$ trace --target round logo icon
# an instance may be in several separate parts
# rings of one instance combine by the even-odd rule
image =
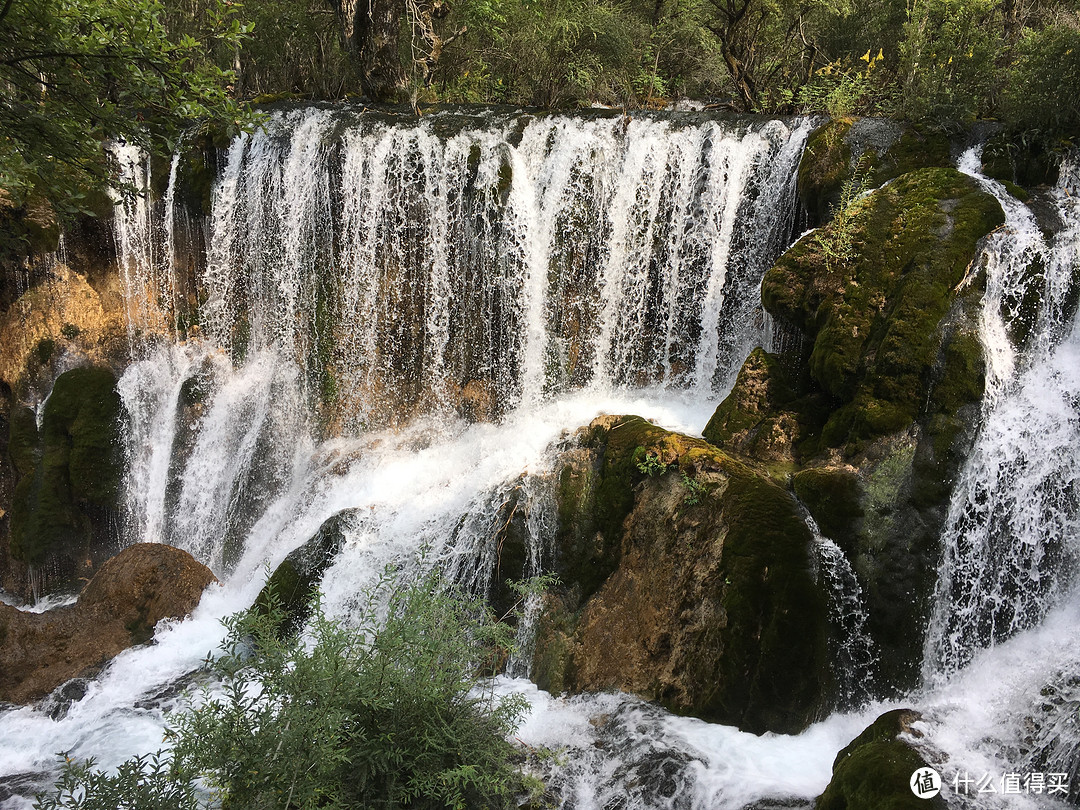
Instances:
[[[931,767],[924,767],[913,772],[909,783],[912,791],[915,796],[922,799],[931,799],[939,794],[942,782],[940,773]]]

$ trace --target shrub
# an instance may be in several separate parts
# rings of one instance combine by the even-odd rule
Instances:
[[[510,644],[510,628],[496,621],[482,600],[462,594],[431,576],[399,588],[388,577],[369,595],[369,606],[355,627],[326,619],[317,600],[306,635],[299,637],[278,632],[285,616],[273,597],[264,612],[247,611],[225,621],[229,631],[221,656],[209,664],[221,687],[178,718],[166,737],[172,741],[171,761],[165,766],[163,754],[129,761],[112,777],[94,771],[91,764],[67,763],[56,790],[35,804],[41,810],[94,810],[221,807],[237,810],[276,808],[511,808],[527,780],[513,764],[515,749],[507,740],[527,705],[521,695],[496,700],[484,683]]]
[[[1015,57],[1008,71],[1009,84],[1003,103],[1006,121],[1015,129],[1027,131],[1036,135],[1054,137],[1075,136],[1080,127],[1080,21],[1073,19],[1050,25],[1039,31],[1025,31],[1017,47]]]

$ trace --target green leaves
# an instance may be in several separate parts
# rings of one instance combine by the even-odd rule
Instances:
[[[172,37],[162,21],[166,12],[160,0],[13,0],[0,31],[0,185],[19,205],[33,187],[62,207],[66,203],[78,209],[81,197],[108,184],[109,170],[100,144],[105,138],[122,139],[153,148],[174,142],[181,130],[202,117],[223,120],[238,128],[249,120],[243,107],[230,97],[229,86],[236,76],[213,62],[207,52],[215,47],[235,51],[248,36],[236,18],[237,7],[222,0],[211,0],[204,14],[216,33],[212,48],[190,36]]]
[[[368,606],[350,626],[326,618],[316,596],[313,616],[303,637],[280,633],[286,614],[273,596],[261,612],[248,611],[225,620],[229,632],[220,657],[207,663],[219,686],[177,719],[168,734],[172,747],[171,761],[157,755],[130,760],[111,778],[93,770],[92,765],[68,762],[55,792],[38,800],[39,810],[159,810],[190,810],[202,806],[223,806],[233,810],[337,808],[510,808],[526,782],[513,763],[516,751],[507,740],[528,706],[521,695],[496,700],[487,679],[512,645],[512,629],[496,620],[483,600],[463,593],[433,574],[405,584],[388,574],[361,599]],[[156,804],[159,796],[175,797],[176,804]],[[214,797],[198,792],[197,783],[212,789]]]

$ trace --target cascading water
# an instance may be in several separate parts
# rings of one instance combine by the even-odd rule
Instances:
[[[623,117],[434,116],[415,126],[373,116],[351,119],[326,109],[304,109],[276,115],[264,131],[233,141],[215,197],[202,314],[204,332],[220,347],[273,348],[303,363],[307,379],[333,392],[352,429],[406,421],[411,413],[460,409],[462,397],[482,399],[499,414],[569,387],[658,384],[713,393],[730,381],[747,347],[760,340],[757,287],[768,261],[780,249],[790,227],[792,168],[800,153],[806,126],[794,133],[780,121],[732,128],[710,121],[680,127],[657,117]]]
[[[1031,212],[995,182],[974,174],[987,189],[997,195],[1007,213],[1007,225],[987,251],[987,287],[981,332],[988,363],[987,386],[980,435],[959,482],[943,534],[944,555],[927,640],[924,675],[930,680],[956,671],[969,662],[976,651],[1040,623],[1048,610],[1070,593],[1080,552],[1080,363],[1076,302],[1080,249],[1080,204],[1076,199],[1076,166],[1066,163],[1052,199],[1066,227],[1049,242],[1042,236]],[[975,150],[960,165],[970,171],[979,161]]]
[[[540,571],[552,532],[551,481],[559,441],[600,412],[638,413],[684,433],[699,432],[751,346],[762,339],[757,285],[791,228],[794,171],[809,124],[726,123],[706,117],[438,115],[420,121],[308,107],[274,115],[266,130],[238,137],[225,154],[210,213],[205,260],[189,280],[175,257],[199,252],[172,243],[191,230],[177,202],[177,162],[163,203],[144,209],[127,202],[117,221],[136,359],[120,382],[129,422],[126,539],[178,544],[223,576],[189,619],[158,628],[154,645],[125,651],[72,703],[20,709],[0,714],[0,773],[19,775],[4,809],[28,807],[26,795],[47,781],[59,749],[109,765],[159,746],[166,712],[177,702],[176,686],[222,638],[220,618],[250,605],[270,568],[315,533],[327,518],[339,514],[346,541],[323,579],[324,606],[332,616],[348,617],[360,592],[391,563],[403,571],[437,565],[463,584],[485,590],[495,574],[500,532],[517,519],[530,539],[530,571]],[[832,716],[798,737],[756,736],[669,714],[622,694],[554,699],[520,678],[504,676],[496,689],[524,693],[533,707],[518,739],[564,751],[550,781],[563,806],[577,808],[741,808],[764,798],[801,804],[824,789],[835,753],[886,706]],[[962,654],[976,663],[960,673],[933,663],[932,687],[923,694],[931,740],[968,769],[989,762],[986,740],[996,740],[1015,767],[1064,768],[1076,746],[1061,715],[1076,702],[1073,658],[1049,650],[1048,639],[1076,646],[1074,615],[1060,597],[1069,584],[1045,553],[1020,571],[1054,582],[1021,627],[1043,624],[988,652],[977,651],[992,638],[974,637]],[[1053,429],[1075,436],[1077,334],[1061,324],[1067,295],[1035,321],[1022,349],[988,349],[991,370],[984,429],[972,465],[992,446],[995,415],[1050,367],[1065,420]],[[998,513],[1011,532],[1030,503],[1064,505],[1076,479],[1050,473],[1025,499],[978,511],[994,499],[978,490],[973,472],[960,484],[950,532]],[[927,661],[948,661],[970,626],[961,598],[955,614],[940,608],[929,634]],[[838,609],[854,592],[845,563],[822,541],[819,564],[835,574],[837,623],[859,637],[859,611]],[[984,339],[1016,320],[1007,310],[1024,299],[991,271]],[[1034,742],[1021,740],[1025,719],[1039,712],[1030,696],[1049,684],[1057,702]],[[1075,226],[1040,251],[1045,267],[1076,252]],[[965,576],[959,539],[938,596],[943,603]],[[1008,496],[1038,459],[1031,452],[1024,471],[1000,478],[999,491]],[[181,329],[186,299],[199,300],[199,330]],[[1074,226],[1080,219],[1065,195],[1071,173],[1064,172],[1059,208]],[[1007,717],[979,710],[970,694],[1011,707]],[[981,662],[987,657],[1011,675],[988,685]],[[1075,537],[1073,523],[1042,523],[1049,537]],[[852,673],[871,664],[861,647],[850,655]],[[146,183],[141,161],[130,159],[132,181]],[[978,586],[999,600],[1005,590]],[[989,264],[1008,251],[996,244]]]
[[[1076,802],[1079,796],[1080,726],[1077,722],[1080,676],[1080,639],[1076,584],[1080,531],[1080,321],[1076,306],[1080,261],[1080,177],[1075,160],[1064,162],[1057,187],[1048,195],[1061,227],[1052,238],[1041,233],[1030,210],[978,171],[978,150],[965,153],[960,166],[1000,200],[1007,216],[1005,229],[991,236],[985,256],[986,292],[981,333],[988,365],[987,388],[979,436],[955,490],[942,539],[943,557],[926,641],[922,706],[927,719],[928,744],[948,754],[943,770],[952,774],[959,807],[1040,807],[1054,799]],[[1039,792],[1030,791],[1028,780],[1034,773]]]
[[[167,241],[182,233],[175,160],[165,200],[152,207],[141,197],[124,200],[117,225],[135,359],[119,383],[129,422],[126,538],[176,544],[212,566],[225,579],[189,620],[158,631],[156,647],[123,653],[81,699],[50,718],[31,708],[12,712],[2,721],[34,745],[0,749],[4,772],[47,773],[60,747],[113,764],[131,753],[156,748],[172,682],[194,668],[222,637],[216,620],[251,603],[268,570],[337,514],[346,540],[323,580],[324,605],[331,615],[348,617],[361,591],[390,564],[403,571],[436,565],[461,584],[486,591],[496,573],[500,532],[516,519],[530,540],[528,571],[539,571],[554,528],[551,489],[555,450],[565,433],[603,412],[639,413],[684,432],[698,432],[751,345],[761,341],[758,290],[762,273],[784,245],[793,220],[794,172],[810,124],[602,114],[588,116],[436,115],[418,122],[311,107],[275,114],[264,131],[238,137],[227,151],[214,192],[203,266],[185,280],[176,257],[199,252]],[[614,740],[624,724],[685,789],[678,803],[724,800],[733,807],[771,790],[759,781],[736,790],[720,775],[729,753],[684,753],[697,731],[679,726],[646,743],[632,718],[643,711],[663,726],[666,715],[630,701],[604,735]],[[625,790],[635,768],[595,758],[558,778],[565,796],[582,808]],[[524,681],[506,677],[499,687],[527,692],[537,708],[527,733],[536,744],[561,744],[550,715],[571,712],[589,729],[588,717],[627,698],[599,698],[564,709]],[[819,788],[827,756],[797,756],[789,750],[789,793],[805,796]],[[149,186],[144,163],[121,146],[115,151],[131,185]],[[177,289],[199,299],[198,330],[177,327],[191,321]],[[848,731],[823,733],[834,751]],[[728,729],[727,748],[750,736]]]
[[[820,580],[825,587],[829,600],[829,621],[832,634],[830,655],[837,684],[837,706],[842,709],[857,708],[868,704],[874,695],[873,682],[877,656],[874,643],[866,627],[869,616],[858,579],[847,557],[835,542],[822,535],[812,517],[807,513],[804,517],[814,539]]]

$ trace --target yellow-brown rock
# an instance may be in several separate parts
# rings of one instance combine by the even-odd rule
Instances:
[[[155,625],[162,619],[184,617],[196,607],[206,586],[217,579],[210,570],[182,550],[159,544],[139,544],[129,547],[103,565],[73,605],[39,613],[28,613],[0,603],[0,701],[23,704],[42,698],[65,681],[92,672],[125,649],[151,639]]]

